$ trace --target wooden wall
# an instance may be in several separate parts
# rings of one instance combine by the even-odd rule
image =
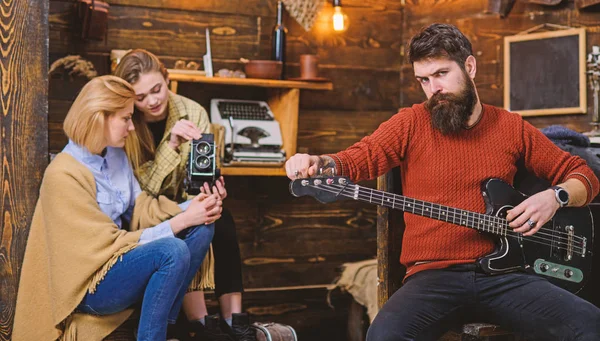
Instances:
[[[403,41],[405,42],[421,28],[434,22],[444,22],[454,24],[471,40],[477,62],[478,69],[475,81],[481,100],[486,103],[503,107],[503,57],[504,36],[515,34],[545,23],[576,27],[585,27],[587,32],[587,43],[586,54],[590,52],[593,45],[600,45],[600,6],[584,11],[576,10],[572,0],[563,0],[558,6],[548,6],[529,4],[521,0],[517,0],[512,10],[506,18],[501,19],[496,15],[485,13],[489,0],[407,0],[403,15]],[[560,124],[581,132],[592,130],[588,123],[591,119],[592,103],[592,93],[588,90],[589,115],[560,115],[532,117],[526,119],[539,128],[554,124]],[[421,101],[425,98],[419,85],[414,78],[412,68],[403,57],[401,93],[401,103],[403,107]]]
[[[28,233],[44,169],[47,165],[47,111],[48,29],[46,23],[48,19],[48,2],[33,0],[17,0],[0,4],[0,29],[2,33],[0,61],[0,102],[2,110],[0,117],[0,159],[2,163],[0,174],[0,206],[1,212],[0,227],[0,340],[10,340],[12,331],[18,283]]]
[[[259,320],[274,320],[291,324],[298,330],[301,340],[345,340],[345,300],[340,301],[335,310],[327,306],[325,289],[338,275],[338,267],[345,262],[374,258],[376,251],[375,230],[376,208],[350,202],[322,205],[309,198],[295,199],[288,193],[288,179],[281,177],[229,177],[226,182],[230,195],[225,204],[234,214],[241,247],[246,295],[243,303]],[[318,154],[336,151],[347,146],[372,131],[400,108],[400,57],[402,30],[402,8],[400,0],[345,0],[344,8],[351,20],[349,31],[335,35],[329,27],[332,7],[329,1],[312,30],[307,32],[291,18],[286,17],[284,21],[289,30],[287,44],[287,73],[290,77],[299,76],[299,54],[316,53],[320,59],[320,76],[331,78],[335,89],[331,91],[301,91],[298,151]],[[204,28],[210,28],[214,68],[242,69],[239,58],[266,59],[270,58],[270,32],[275,23],[276,0],[146,0],[110,0],[109,27],[105,40],[97,42],[83,42],[74,36],[72,0],[50,0],[50,63],[67,55],[79,55],[93,62],[100,74],[108,73],[110,49],[145,48],[155,53],[171,68],[178,59],[200,62],[205,51]],[[59,152],[66,142],[61,128],[62,121],[74,97],[86,80],[79,78],[72,80],[61,71],[51,77],[49,91],[49,140],[51,152]],[[178,92],[207,106],[212,97],[264,99],[264,90],[256,89],[179,83]]]

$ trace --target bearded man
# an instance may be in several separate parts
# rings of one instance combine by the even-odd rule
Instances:
[[[402,109],[370,135],[343,151],[328,155],[296,154],[286,162],[286,172],[290,179],[305,178],[321,173],[348,177],[352,181],[377,178],[397,166],[401,172],[403,196],[473,212],[486,213],[486,207],[481,191],[481,184],[489,178],[497,178],[512,185],[519,162],[524,164],[528,171],[550,182],[554,186],[529,197],[508,211],[506,219],[513,234],[524,238],[536,234],[561,206],[586,206],[599,192],[599,181],[583,159],[562,151],[518,114],[481,103],[474,83],[477,67],[470,42],[455,26],[444,24],[432,24],[411,38],[409,53],[415,76],[427,98],[426,102]],[[492,236],[445,221],[440,216],[438,220],[419,215],[405,214],[405,229],[400,261],[407,269],[403,285],[380,310],[369,329],[367,337],[368,341],[407,340],[435,340],[454,325],[468,321],[496,323],[524,336],[529,340],[600,340],[600,310],[590,303],[551,283],[544,277],[518,271],[493,275],[483,270],[479,260],[493,252],[496,246]]]

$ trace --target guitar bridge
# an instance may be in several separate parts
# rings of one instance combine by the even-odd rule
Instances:
[[[573,248],[574,227],[571,225],[567,225],[569,226],[566,226],[565,230],[567,234],[567,244],[566,253],[564,259],[566,261],[568,261],[572,260]]]

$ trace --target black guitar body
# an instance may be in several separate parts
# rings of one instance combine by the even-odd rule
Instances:
[[[533,237],[511,238],[504,236],[492,235],[497,241],[497,247],[494,252],[477,260],[484,271],[490,274],[498,274],[521,270],[540,275],[557,285],[575,293],[582,289],[590,275],[592,266],[593,220],[589,207],[569,207],[559,209],[553,218],[542,227]],[[487,210],[486,214],[505,218],[509,210],[528,198],[508,184],[498,179],[490,179],[482,184],[482,191]],[[567,246],[560,242],[569,239],[569,234],[573,235],[575,250],[580,252],[569,257],[569,251]],[[585,238],[585,251],[582,247],[583,243],[578,243]]]

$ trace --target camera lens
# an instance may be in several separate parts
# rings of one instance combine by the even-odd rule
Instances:
[[[211,147],[209,144],[209,143],[202,141],[197,144],[195,148],[196,148],[196,152],[199,154],[203,154],[204,155],[210,153],[211,149]]]
[[[210,167],[211,163],[210,159],[208,157],[204,156],[198,156],[195,160],[195,165],[197,169],[205,169],[209,167]]]

